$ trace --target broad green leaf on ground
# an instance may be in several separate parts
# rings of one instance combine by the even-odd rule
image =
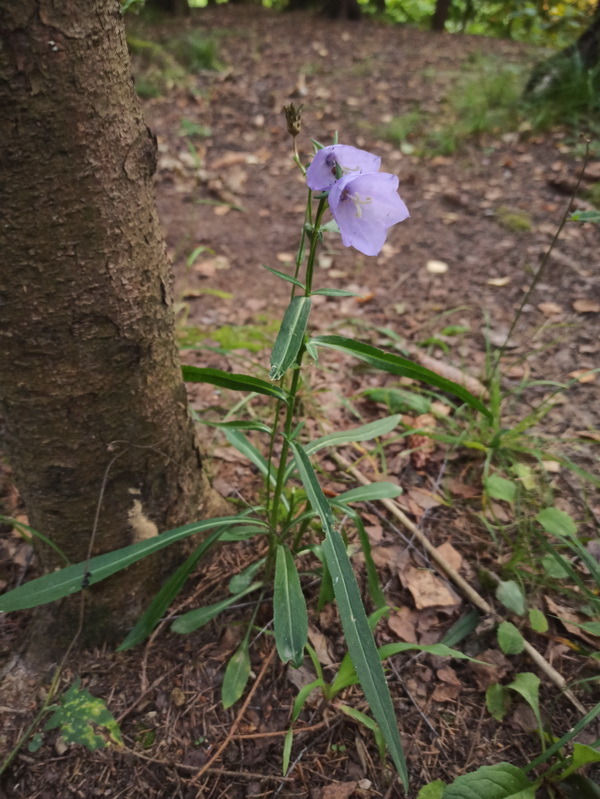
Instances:
[[[77,678],[61,698],[59,706],[55,706],[52,716],[47,720],[44,729],[49,730],[60,728],[60,733],[65,742],[80,744],[91,750],[104,748],[112,743],[119,745],[123,744],[118,724],[102,699],[94,696],[86,689],[80,688],[80,680]]]
[[[514,502],[516,495],[516,483],[498,475],[494,474],[484,480],[484,486],[487,493],[492,499],[502,500],[510,503]]]
[[[144,640],[148,636],[184,585],[187,579],[204,553],[219,539],[224,530],[217,529],[198,547],[163,585],[146,610],[138,620],[133,628],[116,651],[122,651],[132,647]]]
[[[416,799],[442,799],[444,790],[446,786],[442,780],[436,780],[422,787],[417,796]]]
[[[82,590],[85,576],[87,585],[91,586],[147,556],[189,536],[206,532],[212,529],[230,527],[249,523],[245,513],[238,516],[219,517],[194,523],[177,528],[129,546],[93,558],[88,561],[73,565],[34,580],[0,596],[0,612],[7,612],[35,607],[75,593]],[[266,523],[253,520],[253,525],[267,527]]]
[[[311,301],[309,297],[299,296],[292,299],[285,312],[280,329],[271,354],[270,371],[269,375],[270,379],[276,381],[281,379],[289,368],[294,364],[303,343],[311,307]]]
[[[496,598],[510,611],[520,616],[524,615],[526,609],[525,598],[519,585],[513,580],[507,581],[500,581],[496,589]]]
[[[440,376],[436,373],[402,357],[389,353],[367,344],[342,336],[331,335],[312,337],[311,342],[315,345],[344,352],[368,363],[372,366],[383,371],[421,381],[452,394],[491,419],[491,413],[482,402],[463,386]]]
[[[549,627],[545,614],[540,610],[536,608],[532,608],[528,611],[529,623],[534,631],[540,633],[544,633],[548,631]]]
[[[247,636],[238,649],[230,659],[227,665],[222,685],[222,702],[224,709],[227,709],[240,699],[244,691],[250,676],[251,668],[249,653],[249,644]]]
[[[516,626],[509,622],[503,621],[498,625],[497,636],[499,645],[503,653],[509,655],[513,655],[521,653],[524,648],[524,638]]]
[[[202,626],[206,624],[245,595],[262,587],[262,582],[255,582],[239,593],[212,604],[189,611],[178,618],[172,623],[171,628],[174,632],[181,634],[188,634],[194,632]]]
[[[278,545],[276,555],[273,604],[275,640],[278,654],[283,663],[291,661],[296,668],[301,667],[304,657],[304,648],[308,638],[308,618],[306,605],[294,557],[286,545]]]
[[[325,536],[323,550],[331,576],[347,646],[366,698],[375,719],[379,725],[395,766],[406,789],[408,781],[408,775],[399,735],[398,724],[384,673],[361,599],[357,583],[342,539],[335,527],[332,513],[307,454],[300,445],[291,441],[298,470],[309,500],[321,519]]]
[[[486,691],[486,706],[488,711],[496,721],[502,721],[506,714],[511,703],[509,690],[504,686],[496,683],[489,686]]]
[[[450,785],[446,787],[442,795],[442,799],[534,799],[538,783],[531,783],[521,769],[508,763],[500,763],[492,766],[483,766],[474,772],[460,776]]]
[[[543,510],[538,513],[535,518],[542,526],[547,533],[561,537],[574,537],[577,533],[577,527],[575,522],[569,514],[557,508],[551,507]]]
[[[216,369],[199,367],[188,365],[182,365],[183,381],[188,382],[195,382],[206,383],[235,391],[253,392],[277,398],[287,403],[288,397],[286,392],[280,388],[260,379],[243,374],[231,373]]]

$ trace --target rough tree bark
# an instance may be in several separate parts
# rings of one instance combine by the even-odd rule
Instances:
[[[0,414],[4,419],[8,455],[32,525],[54,540],[73,562],[85,560],[99,497],[104,489],[92,554],[109,551],[197,518],[205,494],[199,452],[187,408],[174,337],[174,319],[170,268],[157,218],[152,184],[156,144],[144,122],[133,85],[118,0],[0,0],[0,221],[3,255],[0,267]],[[100,592],[102,613],[110,628],[117,621],[126,623],[139,611],[166,560],[165,555],[145,561]],[[53,552],[44,549],[45,567],[58,566]]]

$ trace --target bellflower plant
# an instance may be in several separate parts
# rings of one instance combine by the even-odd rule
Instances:
[[[265,267],[292,286],[290,300],[271,354],[270,381],[216,369],[183,365],[183,379],[272,398],[276,404],[271,425],[253,418],[218,422],[196,416],[200,422],[223,428],[227,440],[250,460],[265,478],[265,501],[234,515],[196,522],[49,574],[0,596],[0,612],[30,608],[84,590],[119,570],[185,537],[202,534],[203,540],[164,585],[119,648],[123,650],[142,642],[159,622],[203,555],[217,543],[263,537],[265,554],[228,582],[229,595],[179,616],[170,627],[175,633],[190,634],[248,594],[256,596],[245,636],[227,665],[222,685],[223,706],[229,707],[241,698],[251,674],[250,648],[258,609],[272,598],[274,643],[280,660],[298,667],[309,653],[318,678],[300,692],[291,713],[295,722],[311,689],[319,689],[327,702],[349,685],[360,683],[375,720],[339,701],[336,706],[373,730],[378,742],[385,745],[406,788],[407,772],[394,709],[381,662],[384,657],[419,645],[398,643],[378,649],[371,630],[387,608],[360,513],[352,507],[353,503],[396,497],[402,489],[386,481],[355,488],[333,498],[326,497],[310,458],[323,448],[376,438],[393,431],[401,419],[397,414],[344,431],[336,431],[312,441],[306,440],[299,412],[303,361],[307,354],[317,362],[319,349],[332,349],[365,361],[370,367],[421,381],[455,396],[490,417],[487,408],[465,388],[399,356],[344,336],[308,334],[312,295],[338,297],[352,294],[339,288],[312,288],[316,253],[325,232],[336,229],[332,223],[322,224],[326,208],[331,210],[344,244],[369,256],[381,251],[388,229],[410,215],[398,192],[398,177],[380,171],[380,157],[354,147],[342,145],[318,146],[308,170],[303,166],[296,149],[301,109],[286,108],[287,126],[293,139],[294,159],[306,176],[308,197],[293,275]],[[307,599],[318,610],[326,603],[335,600],[349,650],[331,687],[326,685],[317,656],[308,643],[308,614],[302,575],[308,569],[322,576],[318,601],[310,588]],[[340,517],[352,520],[363,552],[369,600],[378,611],[368,619],[350,557],[353,550],[340,526]],[[283,750],[284,768],[289,765],[293,739],[290,727]],[[260,450],[247,433],[268,435],[268,444]],[[463,656],[444,646],[437,654]]]

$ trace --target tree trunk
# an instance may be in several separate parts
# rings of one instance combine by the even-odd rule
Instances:
[[[431,30],[440,32],[444,30],[448,15],[451,3],[451,0],[436,0],[435,10],[431,22]]]
[[[74,563],[86,559],[98,504],[99,516],[92,549],[94,555],[122,547],[196,518],[203,493],[200,455],[188,411],[175,342],[171,272],[156,214],[152,183],[157,144],[144,122],[134,90],[119,4],[113,0],[0,0],[0,222],[4,252],[0,268],[0,415],[4,417],[7,452],[32,525],[56,543]],[[108,629],[118,621],[126,625],[148,599],[167,558],[160,556],[98,587]],[[58,565],[55,553],[44,547],[44,566],[49,569]]]
[[[145,7],[153,11],[174,16],[185,16],[189,15],[191,11],[188,0],[146,0]]]

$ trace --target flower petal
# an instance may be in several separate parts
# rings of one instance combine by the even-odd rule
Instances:
[[[372,173],[370,174],[346,175],[339,179],[332,188],[329,197],[329,206],[340,230],[344,246],[352,246],[367,255],[376,255],[380,252],[386,237],[386,232],[389,227],[409,217],[408,209],[397,193],[398,185],[398,177],[387,173]]]
[[[351,146],[338,144],[327,147],[317,151],[307,171],[306,178],[308,187],[314,191],[329,191],[337,180],[337,173],[336,164],[340,166],[343,176],[349,176],[364,173],[377,172],[381,163],[381,158],[368,152]]]

